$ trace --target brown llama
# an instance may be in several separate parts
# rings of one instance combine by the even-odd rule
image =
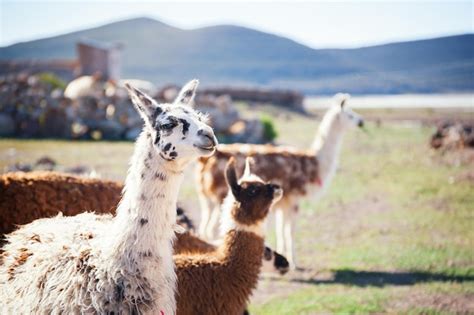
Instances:
[[[229,187],[229,193],[223,205],[223,212],[222,231],[225,235],[223,242],[214,252],[205,254],[183,254],[174,256],[178,277],[177,314],[242,314],[251,294],[257,283],[261,267],[264,249],[263,224],[272,204],[282,196],[282,191],[279,186],[264,182],[258,177],[250,173],[248,161],[243,177],[239,180],[237,178],[234,159],[230,159],[226,169],[226,180]]]

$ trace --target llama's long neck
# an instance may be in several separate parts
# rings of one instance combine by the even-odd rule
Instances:
[[[243,271],[248,279],[249,284],[257,280],[262,261],[264,249],[264,222],[262,221],[249,226],[238,222],[234,219],[233,214],[236,211],[243,211],[235,207],[240,207],[240,203],[235,201],[235,199],[230,192],[222,204],[221,227],[221,232],[224,237],[224,241],[221,245],[221,251],[224,256],[225,264],[232,268],[235,268],[235,271],[244,278]],[[243,268],[247,271],[239,270]]]
[[[242,298],[249,296],[251,292],[255,287],[258,281],[258,277],[261,269],[264,250],[264,241],[263,237],[248,231],[237,229],[232,229],[227,232],[224,239],[224,242],[221,246],[221,252],[223,255],[223,264],[230,275],[238,275],[238,277],[230,276],[228,280],[232,282],[229,287],[239,286],[239,292],[244,293]],[[242,305],[246,302],[244,299]],[[233,282],[237,280],[237,284]]]
[[[227,261],[230,263],[239,265],[244,262],[243,266],[252,266],[260,268],[264,250],[264,238],[258,234],[244,230],[236,229],[232,229],[226,233],[223,244],[221,245]]]
[[[151,139],[146,133],[142,133],[136,142],[135,149],[125,184],[123,196],[117,210],[117,215],[115,219],[111,248],[115,255],[132,259],[137,261],[144,257],[161,257],[163,253],[172,252],[172,241],[174,237],[173,227],[176,221],[176,206],[179,190],[183,177],[183,173],[170,170],[165,161],[159,157],[155,150]]]
[[[319,165],[319,173],[321,181],[325,185],[330,181],[337,167],[339,159],[340,151],[344,130],[339,121],[335,111],[329,110],[325,115],[319,127],[314,141],[311,148],[312,152],[316,153]]]

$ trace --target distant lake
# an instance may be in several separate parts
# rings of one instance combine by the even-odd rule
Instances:
[[[351,96],[349,103],[353,108],[438,108],[459,108],[472,109],[474,112],[474,93],[467,93],[465,94],[413,94],[391,95],[369,95]],[[328,106],[332,104],[332,97],[326,97],[308,96],[305,100],[305,107],[309,109],[327,108]]]

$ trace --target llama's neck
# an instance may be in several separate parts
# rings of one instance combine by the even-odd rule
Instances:
[[[248,285],[249,292],[256,284],[261,266],[264,249],[264,221],[256,222],[252,225],[248,225],[237,222],[233,216],[233,211],[240,211],[235,207],[240,207],[240,203],[238,203],[230,192],[222,204],[221,227],[221,232],[224,237],[223,242],[220,247],[223,258],[225,264],[242,278],[246,278],[246,282]]]
[[[230,271],[234,272],[239,275],[239,282],[245,281],[246,287],[250,292],[255,286],[258,280],[258,276],[261,268],[264,249],[264,238],[252,232],[244,231],[245,230],[232,229],[227,232],[224,239],[224,242],[221,246],[221,252],[223,256],[224,263]]]
[[[183,178],[183,174],[170,169],[166,161],[159,157],[155,150],[151,139],[146,133],[142,133],[137,141],[126,180],[122,199],[118,207],[111,239],[111,249],[115,257],[125,257],[137,260],[144,256],[160,257],[163,251],[172,250],[172,241],[174,237],[174,227],[176,220],[176,205],[180,186]]]
[[[321,181],[325,184],[330,181],[337,167],[339,158],[341,145],[344,132],[344,129],[341,125],[335,112],[329,111],[324,117],[319,127],[314,141],[311,148],[317,157],[319,165],[319,173]]]

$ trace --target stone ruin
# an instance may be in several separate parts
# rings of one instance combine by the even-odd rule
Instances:
[[[258,88],[249,88],[227,87],[222,87],[218,88],[209,88],[201,90],[201,93],[214,95],[218,96],[223,95],[229,95],[232,99],[256,103],[266,103],[286,107],[286,108],[301,112],[305,112],[303,103],[304,99],[304,95],[296,91],[288,90],[282,90]]]
[[[39,74],[31,75],[25,72],[0,76],[0,137],[37,138],[89,139],[100,140],[134,140],[140,132],[142,123],[123,88],[107,89],[107,82],[103,82],[85,96],[73,99],[64,96],[64,86]],[[196,107],[202,111],[209,114],[210,121],[222,142],[267,143],[273,139],[266,139],[263,124],[259,119],[250,120],[242,118],[234,105],[231,96],[224,94],[217,95],[207,92],[198,94],[195,100]],[[154,97],[161,101],[169,101],[174,99],[179,88],[175,86],[167,86],[160,90]]]

